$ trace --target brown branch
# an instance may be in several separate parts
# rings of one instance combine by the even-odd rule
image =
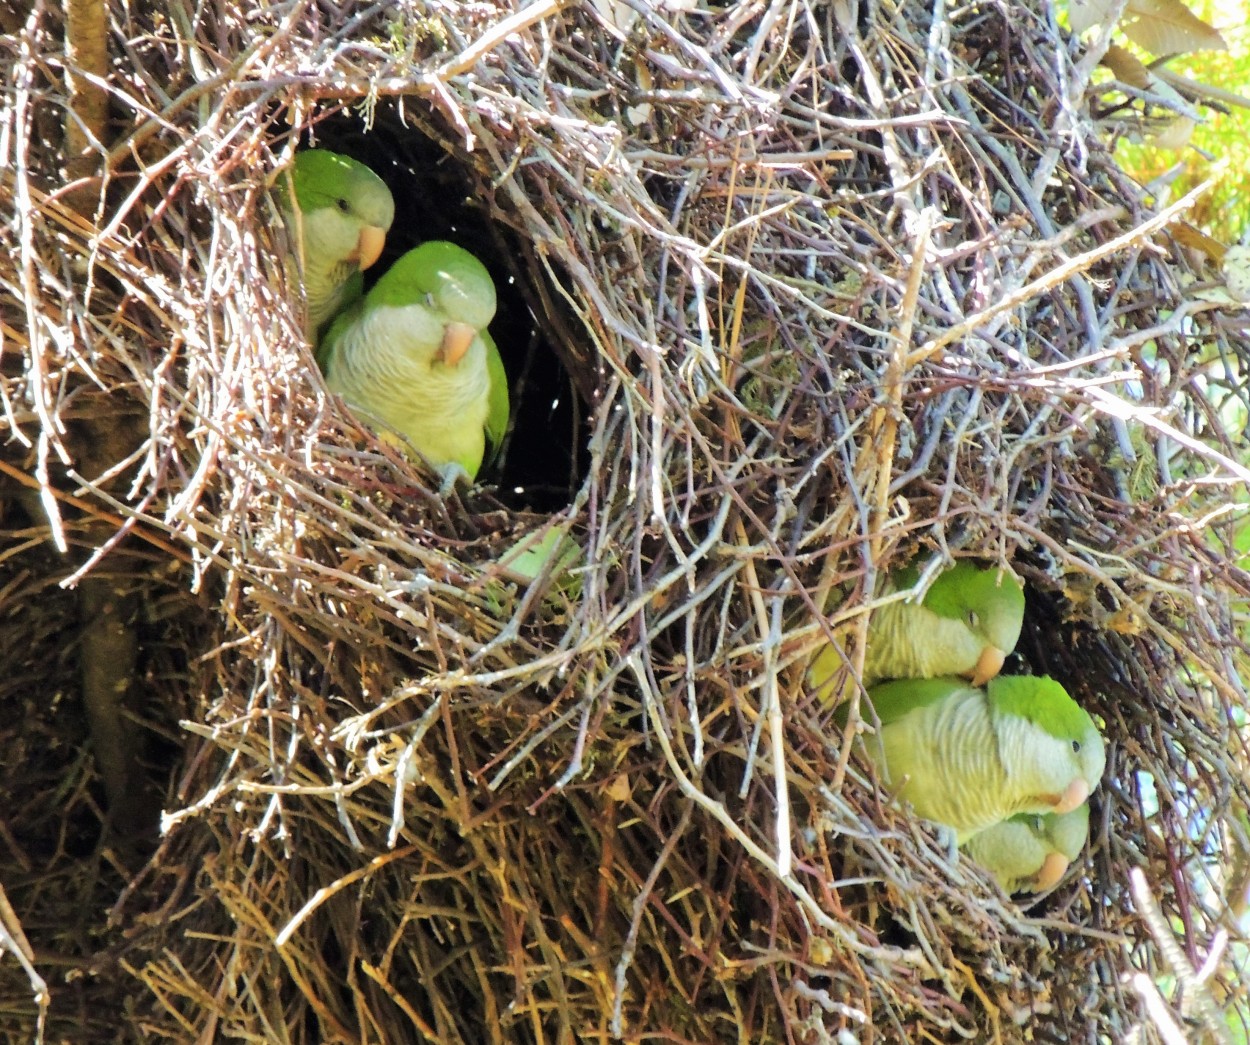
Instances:
[[[107,8],[104,0],[68,0],[66,8],[66,39],[67,77],[70,93],[65,125],[66,180],[72,182],[91,177],[98,171],[103,157],[101,145],[105,142],[108,108],[108,94],[102,85],[108,76],[108,31]],[[73,201],[75,208],[85,212],[94,196],[94,191],[85,185],[80,192],[83,199]]]

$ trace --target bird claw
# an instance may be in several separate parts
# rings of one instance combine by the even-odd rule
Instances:
[[[958,861],[958,854],[959,842],[958,835],[955,829],[943,824],[937,824],[937,836],[939,843],[943,844],[948,862],[954,867]]]
[[[462,465],[453,462],[438,469],[441,480],[439,491],[440,496],[445,498],[454,493],[458,481],[462,481],[466,490],[472,485],[472,480],[467,471]]]

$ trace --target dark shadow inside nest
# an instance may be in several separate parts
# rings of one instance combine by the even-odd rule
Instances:
[[[570,502],[589,466],[590,409],[585,398],[594,381],[589,375],[571,375],[560,354],[561,334],[547,316],[556,305],[554,291],[543,295],[533,284],[533,247],[501,221],[493,219],[473,174],[441,145],[405,122],[393,106],[380,105],[368,131],[354,114],[336,113],[315,124],[314,137],[304,134],[299,147],[316,146],[349,155],[368,165],[389,185],[395,201],[395,218],[382,257],[365,275],[367,288],[401,255],[426,240],[447,239],[469,250],[485,264],[495,283],[499,306],[490,328],[508,372],[512,416],[502,452],[477,478],[497,488],[498,499],[510,507],[552,513]]]

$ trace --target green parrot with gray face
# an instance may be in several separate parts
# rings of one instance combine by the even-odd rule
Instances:
[[[1044,891],[1057,884],[1084,847],[1088,835],[1089,815],[1088,802],[1062,814],[1018,814],[971,837],[962,847],[966,853],[993,875],[1007,893]]]
[[[327,323],[343,308],[359,297],[363,290],[362,272],[379,258],[394,217],[394,200],[386,184],[367,166],[347,156],[321,149],[297,152],[288,179],[280,179],[281,199],[292,237],[301,256],[301,270],[306,297],[308,336],[315,346]]]
[[[1105,745],[1093,720],[1053,678],[1029,676],[999,676],[982,689],[954,677],[897,680],[872,687],[868,695],[881,727],[877,736],[865,736],[866,750],[886,785],[910,802],[918,816],[952,828],[959,843],[1019,813],[1066,814],[1082,806],[1098,783],[1105,768]]]
[[[1021,630],[1025,601],[1021,583],[1007,571],[977,566],[967,560],[960,560],[936,576],[920,601],[895,600],[873,610],[868,627],[862,682],[867,686],[884,679],[964,676],[980,687],[996,675],[1016,644]],[[827,701],[834,702],[833,678],[843,662],[836,648],[827,643],[817,653],[808,669],[808,683]],[[888,576],[883,594],[911,589],[919,582],[920,569],[909,567]]]
[[[505,433],[510,409],[507,381],[500,353],[486,328],[496,311],[496,291],[488,271],[474,255],[449,241],[429,241],[406,253],[385,272],[365,297],[334,320],[323,342],[323,366],[328,386],[365,420],[379,422],[398,433],[440,473],[444,493],[462,476],[472,482],[482,465],[488,443],[497,450]]]

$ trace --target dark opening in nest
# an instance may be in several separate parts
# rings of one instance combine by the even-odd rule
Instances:
[[[598,374],[584,371],[573,381],[565,368],[571,364],[585,371],[584,361],[561,354],[561,338],[569,338],[572,327],[553,288],[531,286],[540,269],[531,256],[534,249],[524,235],[506,222],[493,202],[493,188],[453,149],[425,135],[402,116],[399,105],[387,100],[373,110],[367,131],[355,114],[338,112],[317,121],[303,137],[303,143],[342,152],[364,162],[387,182],[396,202],[396,219],[381,260],[365,275],[368,286],[400,255],[423,241],[445,238],[466,248],[486,264],[499,294],[499,308],[491,329],[508,369],[513,411],[504,451],[481,479],[497,487],[500,500],[511,507],[550,513],[570,504],[590,462],[587,444],[594,399],[578,399],[597,390]]]

